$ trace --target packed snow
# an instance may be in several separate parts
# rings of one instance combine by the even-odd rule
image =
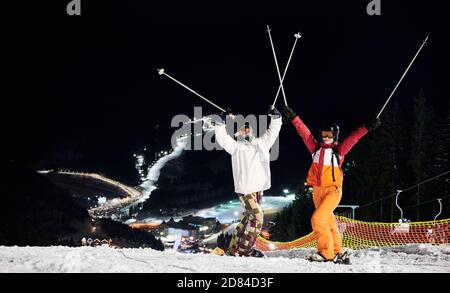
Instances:
[[[143,196],[140,202],[144,202],[150,195],[152,191],[156,189],[155,183],[158,181],[160,174],[162,168],[170,161],[179,157],[182,153],[185,147],[187,142],[187,138],[183,137],[176,140],[176,144],[171,152],[167,153],[155,162],[148,170],[148,174],[146,178],[141,178],[145,181],[139,186],[142,188],[143,192],[142,191]],[[139,164],[140,166],[143,163],[138,161],[137,169],[140,170]],[[143,160],[142,156],[138,156],[138,160]]]
[[[168,162],[179,157],[183,152],[186,148],[191,135],[194,135],[191,133],[183,133],[181,136],[177,137],[173,146],[173,150],[169,152],[160,152],[164,155],[148,168],[148,173],[146,177],[142,177],[142,167],[144,164],[144,157],[141,155],[136,155],[136,168],[141,176],[142,183],[140,186],[143,191],[143,195],[142,202],[150,196],[151,192],[157,188],[155,184],[158,180],[162,169]],[[212,121],[212,117],[202,117],[204,118],[193,120],[189,119],[185,124],[189,124],[201,122],[203,123],[202,128],[202,132],[209,132],[213,131]]]
[[[69,272],[133,272],[166,273],[306,273],[351,272],[370,273],[445,272],[450,273],[450,246],[436,246],[421,244],[396,247],[350,251],[352,265],[339,265],[331,263],[311,263],[304,258],[314,249],[297,249],[289,251],[276,251],[267,253],[267,258],[252,258],[221,256],[201,254],[185,254],[169,250],[162,252],[149,249],[117,249],[106,247],[79,247],[75,248],[65,247],[0,247],[0,273],[11,272],[23,273],[28,272],[56,273]]]

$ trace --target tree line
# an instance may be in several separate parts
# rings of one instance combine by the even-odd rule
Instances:
[[[438,198],[442,198],[443,209],[438,219],[448,218],[450,214],[450,173],[445,173],[450,170],[449,158],[450,148],[450,109],[435,109],[428,104],[424,91],[420,90],[415,97],[412,107],[401,107],[399,103],[391,103],[381,117],[382,124],[377,130],[362,138],[347,156],[343,164],[344,179],[342,204],[360,205],[356,212],[356,219],[364,221],[391,222],[398,222],[401,213],[395,204],[397,190],[404,190],[398,197],[398,202],[403,211],[403,217],[412,221],[432,221],[439,211]],[[310,218],[314,209],[311,194],[301,189],[292,204],[285,208],[277,215],[272,232],[272,240],[286,241],[295,239],[311,232]]]

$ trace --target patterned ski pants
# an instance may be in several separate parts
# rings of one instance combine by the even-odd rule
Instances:
[[[236,232],[231,239],[228,251],[235,255],[247,256],[251,252],[261,231],[263,223],[263,214],[261,205],[260,205],[262,197],[261,192],[255,192],[253,193],[239,196],[241,203],[245,210],[243,213],[240,223],[237,225]]]

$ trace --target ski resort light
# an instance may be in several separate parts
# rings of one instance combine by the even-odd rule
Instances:
[[[290,193],[289,192],[289,190],[287,189],[283,189],[283,193],[286,194]]]
[[[235,218],[234,219],[235,223],[236,222],[239,214],[236,210],[234,213]]]

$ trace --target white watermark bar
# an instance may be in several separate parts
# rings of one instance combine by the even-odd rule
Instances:
[[[222,119],[219,115],[215,114],[204,117],[203,114],[202,107],[194,107],[194,120],[184,114],[175,115],[172,119],[171,123],[171,127],[179,127],[174,132],[171,138],[171,145],[177,145],[180,140],[185,140],[184,150],[203,150],[210,151],[223,149],[214,138],[214,125],[218,123],[222,124]],[[249,123],[255,135],[259,137],[263,135],[268,129],[269,115],[249,115],[245,116],[238,114],[232,118],[227,115],[226,122],[226,129],[229,136],[234,138],[236,130],[241,128],[245,123]],[[270,151],[270,161],[278,160],[279,152],[279,138],[278,136]]]

